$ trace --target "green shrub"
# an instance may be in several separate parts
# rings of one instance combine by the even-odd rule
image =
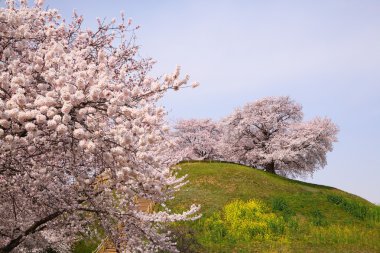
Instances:
[[[325,226],[327,225],[327,221],[326,221],[325,217],[320,210],[316,209],[317,210],[313,210],[311,214],[312,216],[312,224],[316,226]]]
[[[276,211],[284,211],[288,209],[288,205],[284,198],[282,197],[276,197],[274,198],[273,198],[271,202],[272,204],[272,209]]]
[[[375,219],[380,220],[380,210],[376,210],[379,208],[375,207],[370,208],[369,206],[359,203],[358,202],[346,199],[338,195],[333,195],[331,194],[327,196],[328,201],[337,205],[347,212],[353,216],[362,220],[369,219],[367,220]]]
[[[295,213],[289,206],[285,198],[281,197],[275,197],[271,199],[272,210],[281,212],[285,219],[286,220],[288,220],[291,216],[295,215]]]

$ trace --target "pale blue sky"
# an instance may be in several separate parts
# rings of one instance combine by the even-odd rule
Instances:
[[[339,141],[328,157],[328,166],[306,181],[337,187],[358,195],[376,203],[380,203],[380,39],[380,1],[353,0],[287,1],[249,1],[161,0],[111,0],[107,1],[81,0],[47,0],[46,5],[59,9],[64,16],[69,18],[74,8],[83,15],[88,26],[94,26],[96,17],[118,18],[121,10],[125,11],[127,17],[132,17],[135,23],[142,26],[137,34],[142,56],[150,56],[158,61],[152,74],[161,74],[172,71],[177,64],[181,65],[184,73],[189,73],[193,79],[202,83],[199,88],[170,93],[163,101],[170,113],[170,119],[210,117],[216,119],[228,114],[236,107],[265,96],[288,95],[303,105],[306,120],[319,115],[331,117],[340,127]]]

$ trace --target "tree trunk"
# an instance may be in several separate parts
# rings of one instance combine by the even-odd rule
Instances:
[[[19,237],[15,239],[8,243],[5,247],[1,248],[0,249],[0,253],[8,253],[10,252],[19,245],[22,241],[22,236],[19,236]]]
[[[276,174],[275,167],[275,166],[274,162],[272,162],[268,164],[265,166],[265,171],[273,174]]]
[[[10,252],[23,242],[24,239],[29,235],[42,230],[43,228],[44,230],[44,224],[60,216],[63,212],[64,211],[57,211],[45,217],[40,220],[35,222],[24,232],[16,238],[11,240],[8,244],[1,248],[0,249],[0,253],[8,253]]]

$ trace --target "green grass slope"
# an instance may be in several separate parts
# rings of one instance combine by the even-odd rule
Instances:
[[[354,195],[330,187],[306,183],[288,179],[244,166],[229,163],[205,162],[180,163],[181,170],[180,175],[188,174],[189,183],[176,194],[176,198],[167,205],[175,211],[184,211],[191,203],[201,204],[202,219],[192,222],[184,222],[172,225],[171,230],[179,238],[177,242],[181,252],[380,252],[380,207]]]

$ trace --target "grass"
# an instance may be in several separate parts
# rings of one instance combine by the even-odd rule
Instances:
[[[100,228],[99,224],[94,224],[92,229],[90,233],[86,234],[82,234],[81,238],[83,239],[79,240],[72,245],[72,248],[71,252],[74,253],[91,253],[95,251],[101,242],[101,238],[105,238],[104,231]]]
[[[334,195],[332,194],[327,196],[327,198],[330,202],[335,204],[344,210],[348,213],[362,220],[367,220],[376,222],[380,222],[380,210],[379,206],[373,206],[365,205],[349,199],[343,197],[339,195]]]
[[[301,181],[288,179],[259,170],[236,164],[212,162],[183,162],[181,168],[180,175],[187,174],[189,182],[176,194],[176,198],[167,203],[170,208],[178,212],[185,210],[193,203],[202,204],[202,218],[193,222],[180,222],[173,224],[169,228],[177,238],[177,242],[180,252],[349,252],[380,252],[380,207],[354,195],[326,186],[306,183]],[[72,252],[92,252],[96,247],[99,241],[85,239],[78,242]]]
[[[176,224],[171,227],[172,232],[179,236],[178,245],[181,252],[380,252],[380,207],[356,196],[331,187],[306,183],[300,181],[288,179],[244,166],[226,163],[192,162],[181,164],[182,169],[180,174],[188,174],[189,183],[178,192],[175,199],[168,203],[173,210],[180,211],[185,210],[192,203],[201,204],[203,217],[195,222],[184,222]]]
[[[73,249],[72,252],[75,253],[81,253],[92,252],[97,248],[101,241],[99,240],[95,240],[91,238],[87,238],[77,242],[73,245]]]

